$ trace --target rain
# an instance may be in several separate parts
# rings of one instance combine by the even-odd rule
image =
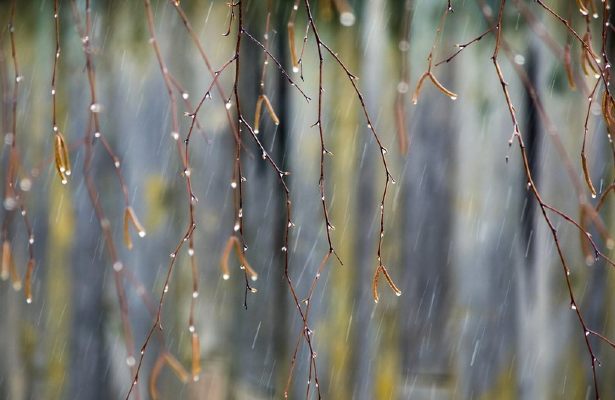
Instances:
[[[500,0],[33,0],[0,2],[0,174],[3,183],[0,216],[0,399],[354,399],[615,399],[615,337],[613,288],[615,209],[615,94],[610,92],[611,59],[615,56],[614,1]]]

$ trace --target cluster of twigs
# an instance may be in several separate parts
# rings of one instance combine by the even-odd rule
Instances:
[[[264,44],[244,28],[242,0],[230,4],[230,20],[226,36],[230,35],[233,21],[236,20],[236,43],[234,55],[218,69],[214,70],[179,1],[170,1],[206,65],[213,80],[195,108],[191,106],[188,93],[168,68],[156,38],[153,14],[149,0],[143,1],[150,40],[167,90],[171,119],[170,137],[175,141],[186,184],[188,226],[172,252],[157,307],[153,305],[145,289],[125,267],[120,258],[112,233],[111,223],[103,209],[91,169],[94,152],[100,142],[114,168],[124,201],[123,240],[126,247],[132,250],[131,226],[141,238],[147,234],[129,201],[127,185],[122,172],[121,163],[101,129],[100,115],[104,108],[97,98],[90,0],[86,0],[84,10],[80,10],[75,0],[70,3],[75,28],[81,40],[89,89],[88,121],[83,139],[69,147],[57,121],[58,74],[61,58],[60,1],[54,0],[53,11],[55,48],[51,79],[51,119],[55,168],[61,184],[67,185],[72,175],[70,149],[79,146],[84,146],[83,174],[87,190],[99,224],[113,271],[124,335],[128,366],[132,369],[133,380],[126,399],[135,391],[139,399],[138,381],[145,354],[154,334],[158,333],[163,347],[150,378],[150,395],[157,398],[156,382],[162,368],[167,364],[183,382],[188,380],[188,373],[164,346],[162,331],[162,309],[178,254],[187,242],[193,277],[193,289],[188,326],[192,339],[192,379],[197,381],[200,371],[200,340],[196,331],[194,310],[198,294],[198,270],[194,246],[196,197],[192,188],[192,171],[190,165],[190,142],[194,129],[199,128],[198,115],[215,87],[222,101],[235,142],[235,151],[232,186],[234,194],[235,220],[221,260],[223,279],[229,276],[228,260],[233,247],[245,276],[245,293],[257,291],[248,282],[256,280],[258,275],[250,265],[245,254],[247,249],[243,235],[243,204],[242,189],[245,179],[242,174],[242,133],[247,131],[278,178],[285,197],[286,211],[286,227],[281,249],[284,254],[284,275],[303,325],[292,358],[288,382],[289,386],[302,337],[309,348],[310,364],[307,392],[308,397],[312,381],[320,398],[316,360],[309,320],[310,302],[321,274],[332,254],[342,263],[334,248],[331,232],[334,228],[327,203],[325,157],[333,154],[325,147],[325,134],[323,126],[324,56],[328,53],[348,78],[359,100],[368,126],[376,140],[383,164],[385,182],[380,205],[380,226],[376,268],[373,281],[373,300],[378,301],[378,284],[381,273],[397,295],[402,293],[393,282],[382,260],[382,246],[384,234],[385,205],[389,184],[394,183],[386,158],[386,151],[375,129],[358,86],[357,79],[335,53],[320,37],[309,0],[303,0],[307,17],[306,29],[300,53],[296,48],[294,30],[300,0],[295,1],[288,25],[292,70],[303,78],[303,59],[310,31],[313,35],[319,59],[317,126],[321,143],[319,188],[328,249],[317,269],[307,295],[300,298],[293,283],[289,266],[289,247],[290,229],[295,226],[291,218],[291,194],[286,179],[290,172],[282,170],[258,138],[263,105],[273,123],[279,125],[280,121],[266,92],[266,70],[271,59],[280,73],[309,102],[310,98],[269,50],[270,9],[267,16]],[[9,35],[14,73],[13,93],[10,118],[4,116],[3,121],[12,120],[9,165],[6,180],[4,206],[8,210],[19,207],[26,226],[29,256],[25,280],[26,301],[32,302],[31,282],[35,264],[33,248],[34,239],[20,190],[15,183],[21,167],[17,148],[17,108],[19,85],[23,78],[19,74],[13,26],[17,2],[13,0],[10,13]],[[253,126],[244,118],[239,88],[241,53],[241,42],[244,37],[262,49],[265,54]],[[126,297],[125,280],[136,287],[153,318],[153,322],[140,349],[140,357],[136,360],[134,341]],[[6,280],[10,276],[16,289],[21,288],[21,280],[13,262],[10,229],[12,218],[10,212],[3,220],[1,277]],[[218,78],[233,65],[235,66],[235,77],[231,96],[226,96]],[[191,123],[187,134],[180,133],[178,94],[184,102]],[[348,24],[354,16],[347,2],[339,0],[336,5]],[[233,117],[231,109],[234,105],[237,111]],[[23,171],[24,180],[31,178]]]
[[[263,104],[274,125],[279,125],[280,121],[266,93],[266,72],[269,61],[273,62],[279,71],[307,102],[310,98],[269,50],[270,7],[265,26],[265,40],[263,44],[245,29],[244,20],[243,1],[229,3],[230,13],[228,28],[224,36],[231,36],[234,21],[236,26],[236,41],[234,55],[218,69],[214,71],[179,2],[172,3],[209,70],[212,81],[194,110],[185,113],[192,120],[182,149],[178,144],[178,152],[182,161],[186,180],[188,200],[189,226],[173,252],[153,323],[144,342],[133,383],[133,388],[137,383],[144,355],[154,331],[161,328],[161,312],[177,253],[186,241],[192,242],[196,227],[194,216],[194,204],[196,199],[192,192],[189,158],[189,141],[198,119],[199,113],[215,87],[224,103],[235,144],[235,155],[231,187],[234,193],[235,221],[221,259],[222,277],[227,280],[230,275],[229,258],[234,248],[245,277],[245,293],[257,291],[248,283],[257,279],[257,274],[250,265],[245,254],[247,246],[243,237],[243,186],[245,179],[242,174],[242,164],[243,132],[247,131],[249,137],[257,146],[275,174],[283,191],[286,207],[286,224],[281,249],[284,254],[284,273],[293,301],[302,321],[302,326],[292,358],[286,393],[290,384],[302,337],[309,348],[309,375],[306,393],[308,397],[313,384],[320,398],[315,351],[308,317],[316,284],[331,255],[335,256],[341,264],[333,245],[331,232],[334,228],[330,219],[326,194],[325,156],[332,154],[325,147],[323,121],[323,78],[324,52],[328,53],[348,77],[359,100],[369,128],[376,139],[381,154],[385,177],[385,185],[380,206],[381,216],[377,258],[378,262],[374,277],[373,288],[374,300],[378,301],[378,281],[381,273],[397,295],[401,294],[384,265],[381,256],[384,232],[385,205],[389,183],[394,183],[386,159],[386,149],[382,144],[365,106],[365,102],[356,82],[356,78],[334,52],[321,39],[312,12],[310,2],[304,1],[307,18],[306,31],[300,53],[296,51],[294,29],[300,0],[295,1],[288,24],[291,61],[294,73],[299,73],[303,81],[302,61],[310,30],[315,39],[319,60],[318,109],[317,121],[313,125],[318,127],[321,141],[321,152],[319,185],[326,236],[329,248],[318,267],[306,297],[300,298],[293,283],[289,266],[289,246],[290,230],[294,225],[291,218],[291,194],[286,179],[290,172],[281,169],[259,139],[260,123]],[[261,78],[253,126],[244,117],[239,89],[241,57],[241,44],[244,37],[262,49],[265,57]],[[151,43],[155,52],[167,90],[172,118],[171,136],[176,140],[180,139],[177,102],[173,87],[177,81],[168,69],[156,40],[150,2],[144,1]],[[231,97],[226,97],[218,79],[232,64],[236,68]],[[190,329],[195,337],[191,306]],[[162,367],[165,354],[161,354],[157,366]],[[191,243],[188,251],[193,261],[194,250]],[[193,360],[198,357],[197,350],[193,344]],[[231,118],[230,109],[236,108],[235,118]],[[150,390],[155,387],[155,382],[150,382]],[[193,367],[193,378],[197,377]],[[197,277],[195,272],[195,286]]]
[[[515,141],[518,145],[528,188],[536,202],[548,227],[560,261],[570,303],[570,308],[574,311],[582,331],[591,365],[595,397],[600,398],[597,369],[599,363],[593,343],[588,339],[592,334],[615,349],[613,341],[589,327],[573,289],[570,264],[566,256],[553,217],[559,217],[573,226],[580,232],[582,250],[588,264],[592,264],[595,260],[602,259],[611,267],[615,267],[615,262],[606,255],[615,244],[599,214],[608,194],[613,191],[613,183],[604,188],[597,202],[592,203],[588,198],[596,199],[598,192],[592,182],[586,150],[592,103],[602,90],[602,114],[606,128],[608,142],[613,150],[612,132],[614,125],[615,102],[609,87],[611,66],[607,49],[607,40],[612,29],[609,22],[610,10],[608,2],[604,0],[600,11],[593,0],[576,0],[585,21],[585,32],[582,36],[573,27],[571,20],[564,18],[542,0],[536,0],[536,4],[566,29],[568,39],[578,43],[579,51],[579,63],[583,76],[574,75],[570,41],[562,49],[528,10],[529,6],[518,0],[512,1],[530,26],[562,62],[571,89],[582,88],[588,99],[580,158],[585,184],[584,189],[561,142],[557,128],[546,113],[541,100],[528,78],[526,72],[513,61],[512,52],[503,34],[506,0],[500,0],[497,16],[493,18],[487,5],[482,0],[478,2],[485,19],[490,27],[484,32],[465,43],[456,45],[459,49],[433,67],[450,62],[465,49],[490,34],[494,37],[494,46],[491,58],[511,120],[513,131],[508,143],[511,147]],[[579,204],[579,221],[563,211],[549,204],[537,187],[529,162],[528,151],[521,130],[516,110],[500,62],[500,52],[506,54],[521,82],[529,93],[549,136],[566,166],[566,170],[575,188]],[[416,104],[423,80],[429,77],[439,91],[454,100],[458,96],[438,82],[432,73],[432,60],[435,43],[428,57],[428,69],[420,78],[413,96]],[[600,21],[601,51],[596,51],[593,46],[592,33],[593,27],[590,16]],[[607,250],[602,250],[590,232],[592,224],[600,234]],[[446,16],[453,11],[449,1],[436,32],[436,37],[441,33]],[[587,90],[584,79],[596,79],[592,90]],[[615,150],[612,157],[615,163]]]
[[[5,210],[5,217],[2,223],[2,254],[0,268],[0,279],[5,280],[11,279],[13,288],[18,291],[24,286],[26,302],[32,303],[32,276],[35,268],[34,249],[34,237],[32,227],[27,212],[23,196],[30,188],[30,180],[20,180],[18,185],[18,177],[23,167],[18,147],[17,122],[17,112],[20,90],[20,83],[24,80],[20,72],[15,37],[15,25],[16,1],[13,1],[10,6],[8,28],[10,47],[11,61],[13,69],[12,90],[9,107],[5,107],[4,100],[2,105],[3,119],[5,125],[5,144],[9,145],[8,159],[5,177],[3,206]],[[28,258],[24,280],[26,284],[22,283],[21,274],[15,264],[11,241],[14,237],[13,219],[16,211],[19,211],[22,217],[27,235],[27,248]],[[8,84],[3,76],[2,83],[2,93],[9,93]],[[2,75],[7,75],[7,71],[2,71]]]

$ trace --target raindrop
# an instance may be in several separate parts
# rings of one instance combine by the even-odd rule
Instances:
[[[102,106],[98,103],[94,103],[90,105],[90,111],[93,113],[97,113],[101,112],[102,108]]]
[[[352,12],[346,11],[340,14],[340,23],[344,26],[348,27],[354,25],[354,24],[356,20],[355,16]]]
[[[524,65],[525,63],[525,58],[524,56],[520,54],[516,54],[514,57],[514,62],[518,65]]]
[[[31,188],[32,183],[30,179],[26,178],[22,178],[24,179],[21,179],[19,184],[22,191],[29,191]]]

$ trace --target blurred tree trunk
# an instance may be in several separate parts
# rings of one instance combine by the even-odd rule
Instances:
[[[548,310],[549,288],[547,270],[544,266],[549,264],[545,258],[544,244],[552,241],[546,229],[544,218],[532,193],[527,186],[527,177],[523,174],[518,185],[519,191],[524,195],[519,212],[521,216],[521,233],[520,238],[517,295],[518,310],[517,363],[518,394],[521,399],[532,399],[548,397],[548,381],[549,371],[548,362],[554,356],[544,334],[536,335],[537,331],[544,332],[548,330]],[[524,105],[525,122],[523,135],[525,141],[529,167],[534,181],[538,188],[542,188],[540,161],[542,154],[541,148],[543,129],[539,119],[538,109],[526,87]],[[541,60],[541,51],[538,39],[530,37],[526,60],[526,70],[529,81],[539,97],[543,84],[543,64]]]
[[[274,349],[275,354],[273,358],[276,367],[275,374],[275,392],[276,398],[283,398],[288,372],[287,366],[290,358],[288,330],[281,328],[289,326],[289,312],[295,312],[295,307],[289,307],[290,296],[288,286],[284,278],[284,258],[287,253],[280,250],[283,245],[287,226],[286,215],[286,201],[283,190],[278,183],[274,181],[274,190],[278,191],[276,210],[275,237],[271,251],[275,256],[271,276],[273,288],[273,301],[275,311],[271,322],[273,329],[272,340],[270,344]],[[290,142],[289,128],[291,123],[291,114],[287,79],[274,68],[270,66],[269,70],[270,82],[275,83],[275,109],[281,124],[275,128],[275,137],[270,146],[274,151],[278,165],[283,171],[289,171],[289,163],[288,159],[292,146]],[[272,14],[272,24],[281,34],[273,36],[273,28],[268,34],[270,39],[276,38],[274,42],[277,52],[277,56],[282,63],[286,71],[290,71],[287,35],[282,34],[286,28],[288,20],[288,12],[279,9]],[[292,227],[289,231],[289,244],[291,235],[296,233]],[[290,179],[286,179],[289,188],[293,194]],[[268,124],[271,130],[273,124]]]
[[[103,301],[105,274],[111,268],[104,255],[101,255],[101,247],[104,246],[103,240],[94,211],[92,203],[85,186],[85,179],[78,174],[79,178],[75,179],[78,186],[74,199],[76,218],[76,227],[73,245],[72,268],[72,294],[71,298],[72,316],[70,339],[70,379],[69,394],[70,398],[99,399],[107,399],[111,397],[109,391],[110,386],[107,357],[104,338],[105,315]],[[103,182],[108,170],[98,157],[94,157],[90,174],[96,183]],[[82,163],[76,164],[74,170],[79,172],[83,170]],[[80,133],[86,131],[81,124]],[[100,148],[99,144],[93,149]]]
[[[452,250],[453,192],[455,188],[454,169],[456,165],[454,131],[451,125],[455,118],[442,118],[442,114],[451,116],[452,106],[451,100],[437,93],[432,96],[426,90],[418,106],[413,132],[413,138],[404,169],[402,194],[403,230],[402,261],[404,265],[403,285],[405,289],[400,301],[400,313],[402,366],[401,373],[405,380],[399,392],[399,399],[410,397],[425,398],[433,394],[438,398],[450,397],[451,371],[449,361],[451,356],[449,319],[451,306],[451,290],[450,273]],[[450,71],[446,76],[450,79]]]
[[[372,319],[372,312],[375,306],[371,291],[371,285],[374,269],[377,264],[374,254],[375,250],[375,239],[379,231],[379,196],[376,192],[375,182],[380,176],[382,167],[376,143],[372,133],[365,123],[360,123],[358,140],[356,142],[355,159],[358,182],[356,186],[355,232],[353,261],[355,270],[352,293],[354,307],[351,314],[353,318],[351,364],[350,382],[353,388],[353,399],[365,400],[374,398],[374,370],[376,366],[376,336],[374,330],[377,320]],[[365,4],[362,10],[357,11],[363,14],[359,28],[361,32],[361,46],[364,50],[361,59],[361,84],[363,93],[366,99],[366,107],[377,126],[383,82],[385,64],[374,60],[383,60],[386,40],[385,9],[385,2],[381,0],[373,0]],[[358,115],[359,121],[363,121],[363,115]]]

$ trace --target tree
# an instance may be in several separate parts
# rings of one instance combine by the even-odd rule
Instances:
[[[509,398],[578,397],[612,392],[613,338],[610,316],[613,220],[615,99],[609,89],[613,36],[609,2],[578,0],[574,6],[553,1],[414,2],[410,0],[257,2],[121,1],[16,2],[3,3],[0,59],[3,191],[0,301],[3,308],[0,394],[8,398],[302,398],[422,398],[427,396]]]

